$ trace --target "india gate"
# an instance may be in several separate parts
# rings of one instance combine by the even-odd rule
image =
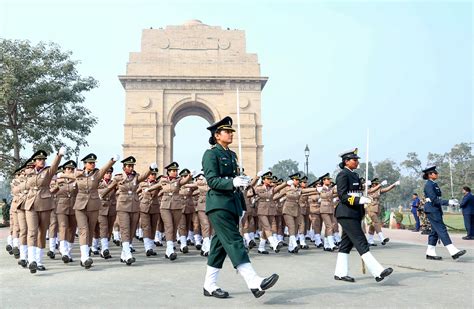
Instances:
[[[228,115],[234,119],[234,127],[237,128],[237,89],[239,89],[239,97],[242,145],[242,158],[246,174],[253,175],[263,167],[263,150],[261,112],[261,92],[268,78],[261,76],[257,55],[246,51],[245,31],[225,29],[218,26],[209,26],[198,20],[191,20],[182,25],[156,29],[145,29],[142,33],[140,52],[130,52],[125,75],[118,76],[126,92],[123,155],[135,155],[139,163],[138,170],[143,170],[149,162],[157,162],[161,172],[168,163],[173,162],[173,146],[174,130],[177,123],[186,116],[200,116],[211,124]],[[234,137],[233,150],[237,152],[237,131]],[[204,128],[194,128],[209,136],[209,132]]]

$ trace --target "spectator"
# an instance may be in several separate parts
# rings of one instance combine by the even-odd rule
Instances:
[[[462,213],[464,218],[464,222],[467,233],[467,236],[461,238],[467,240],[474,240],[474,197],[471,192],[471,189],[467,186],[463,186],[463,192],[464,196],[460,204],[460,208],[462,209]]]
[[[413,229],[412,231],[415,232],[419,232],[420,228],[420,219],[419,219],[417,211],[420,204],[420,200],[417,193],[413,193],[412,197],[411,210],[416,222],[414,231]]]

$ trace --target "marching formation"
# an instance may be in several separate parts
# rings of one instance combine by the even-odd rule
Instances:
[[[203,295],[221,298],[229,297],[228,293],[217,287],[216,280],[225,258],[229,256],[236,269],[244,278],[255,297],[259,297],[279,279],[276,273],[267,278],[257,276],[250,263],[248,252],[256,247],[257,254],[280,253],[284,247],[289,254],[297,254],[302,250],[307,250],[313,241],[315,247],[328,252],[338,251],[334,279],[354,282],[348,271],[348,256],[353,246],[377,282],[391,274],[393,269],[382,267],[368,249],[374,245],[375,232],[383,246],[390,242],[381,229],[379,200],[381,195],[400,185],[399,180],[391,185],[376,178],[366,182],[354,172],[358,165],[357,149],[341,153],[340,171],[334,183],[328,172],[308,185],[308,178],[298,173],[288,175],[288,180],[278,178],[269,171],[260,171],[252,178],[240,172],[235,153],[228,149],[233,137],[232,119],[227,117],[208,128],[211,132],[210,149],[203,155],[203,172],[197,173],[185,168],[180,171],[178,162],[173,162],[167,165],[162,176],[155,163],[151,163],[148,169],[141,174],[135,171],[136,159],[130,156],[122,160],[122,170],[114,175],[114,165],[120,158],[116,154],[100,168],[96,168],[97,156],[92,153],[82,158],[83,168],[79,170],[76,161],[69,160],[59,165],[65,154],[65,147],[60,148],[49,167],[45,164],[48,154],[40,149],[15,172],[10,187],[13,198],[10,211],[11,225],[7,251],[17,259],[19,265],[33,273],[47,270],[42,262],[48,236],[49,242],[47,256],[53,260],[59,254],[63,263],[75,262],[71,252],[77,237],[80,250],[79,265],[89,270],[93,264],[93,255],[107,260],[112,259],[109,242],[121,247],[120,261],[129,266],[135,263],[133,238],[143,241],[146,257],[157,256],[157,247],[166,246],[164,257],[172,261],[178,259],[177,248],[185,256],[193,245],[208,262]],[[425,212],[432,226],[426,258],[432,260],[439,260],[434,248],[439,238],[455,259],[466,253],[453,246],[443,223],[441,205],[454,202],[440,199],[441,193],[435,182],[437,173],[434,167],[423,171],[427,180]],[[364,219],[369,228],[367,237],[361,223]],[[363,194],[366,185],[368,196]]]

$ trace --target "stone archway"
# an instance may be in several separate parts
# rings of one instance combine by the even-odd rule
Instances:
[[[133,155],[137,157],[139,170],[144,169],[148,163],[157,161],[161,173],[164,166],[172,161],[174,128],[179,120],[190,115],[197,115],[212,123],[229,114],[236,123],[236,90],[239,88],[242,138],[242,152],[244,167],[248,175],[263,168],[263,151],[261,113],[261,92],[268,78],[261,76],[257,55],[246,52],[244,30],[225,30],[220,27],[206,25],[199,21],[193,20],[179,26],[168,26],[164,29],[145,29],[142,34],[141,51],[130,53],[126,75],[118,76],[126,92],[123,156]],[[198,128],[204,132],[208,133],[205,128]],[[233,149],[237,148],[236,142]]]

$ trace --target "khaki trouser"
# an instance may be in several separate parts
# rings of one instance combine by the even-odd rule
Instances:
[[[332,214],[323,214],[322,212],[321,217],[321,218],[325,226],[325,237],[334,235],[333,234],[334,222],[333,218],[335,216]]]
[[[284,214],[284,218],[287,228],[288,226],[289,235],[291,236],[295,236],[297,231],[297,227],[299,222],[299,217],[294,217],[290,215]]]
[[[310,224],[309,214],[305,215],[300,215],[299,220],[298,230],[299,234],[306,234],[306,231],[309,230]]]
[[[27,242],[28,246],[38,247],[44,250],[46,242],[46,232],[49,227],[50,216],[51,210],[44,211],[26,210],[26,218],[28,230],[27,235]]]
[[[275,220],[275,217],[273,216],[261,215],[258,216],[259,220],[259,225],[262,232],[262,239],[268,239],[268,237],[272,236],[273,232],[272,231],[272,226]]]
[[[188,235],[188,231],[193,230],[193,215],[194,213],[185,214],[183,213],[180,220],[179,227],[179,235],[182,236],[186,236]]]
[[[321,233],[322,225],[322,219],[320,214],[310,214],[310,216],[311,224],[315,234],[319,234]]]
[[[278,235],[282,235],[284,234],[284,230],[285,224],[283,215],[276,215],[275,218],[275,230],[273,230],[273,226],[272,225],[272,230]]]
[[[203,238],[210,237],[212,233],[212,228],[210,224],[209,219],[205,212],[206,211],[198,211],[197,213],[199,225],[201,230],[201,235]]]
[[[182,214],[182,209],[161,209],[161,217],[163,221],[165,232],[167,242],[168,241],[173,241],[176,239],[176,235],[178,227],[179,226]]]
[[[372,221],[372,223],[369,227],[369,234],[373,235],[375,231],[376,232],[378,233],[382,231],[381,227],[382,225],[380,221],[378,213],[373,212],[369,212],[368,215]]]
[[[71,243],[73,243],[75,238],[75,234],[77,226],[76,218],[74,214],[73,215],[63,214],[57,214],[58,228],[58,236],[60,241],[67,241]]]
[[[56,237],[58,233],[58,223],[57,216],[55,210],[52,210],[50,216],[50,222],[48,234],[50,239],[51,238]]]
[[[137,228],[140,215],[139,212],[127,212],[117,211],[117,216],[119,224],[121,238],[122,242],[127,242],[131,243],[133,237],[131,236],[135,234]]]
[[[17,211],[17,215],[19,230],[19,241],[20,245],[27,245],[27,236],[28,230],[26,218],[26,214],[25,210],[18,209]]]
[[[98,219],[98,223],[95,230],[94,237],[95,238],[105,238],[110,239],[111,236],[114,223],[116,220],[116,215],[100,215],[99,213]]]
[[[81,246],[86,245],[91,246],[92,242],[92,239],[96,225],[97,224],[99,211],[98,210],[94,211],[88,211],[84,210],[75,210],[75,214],[78,228],[79,232],[79,242]]]
[[[249,233],[253,232],[254,233],[256,229],[253,215],[248,215],[246,212],[244,215],[242,227],[242,233]]]
[[[143,231],[143,237],[145,238],[154,239],[154,232],[156,231],[158,222],[160,220],[161,214],[159,213],[154,213],[152,214],[140,212],[140,221],[141,227]]]
[[[12,238],[19,238],[19,233],[20,231],[18,219],[18,215],[17,211],[10,211],[10,232],[12,236]]]

